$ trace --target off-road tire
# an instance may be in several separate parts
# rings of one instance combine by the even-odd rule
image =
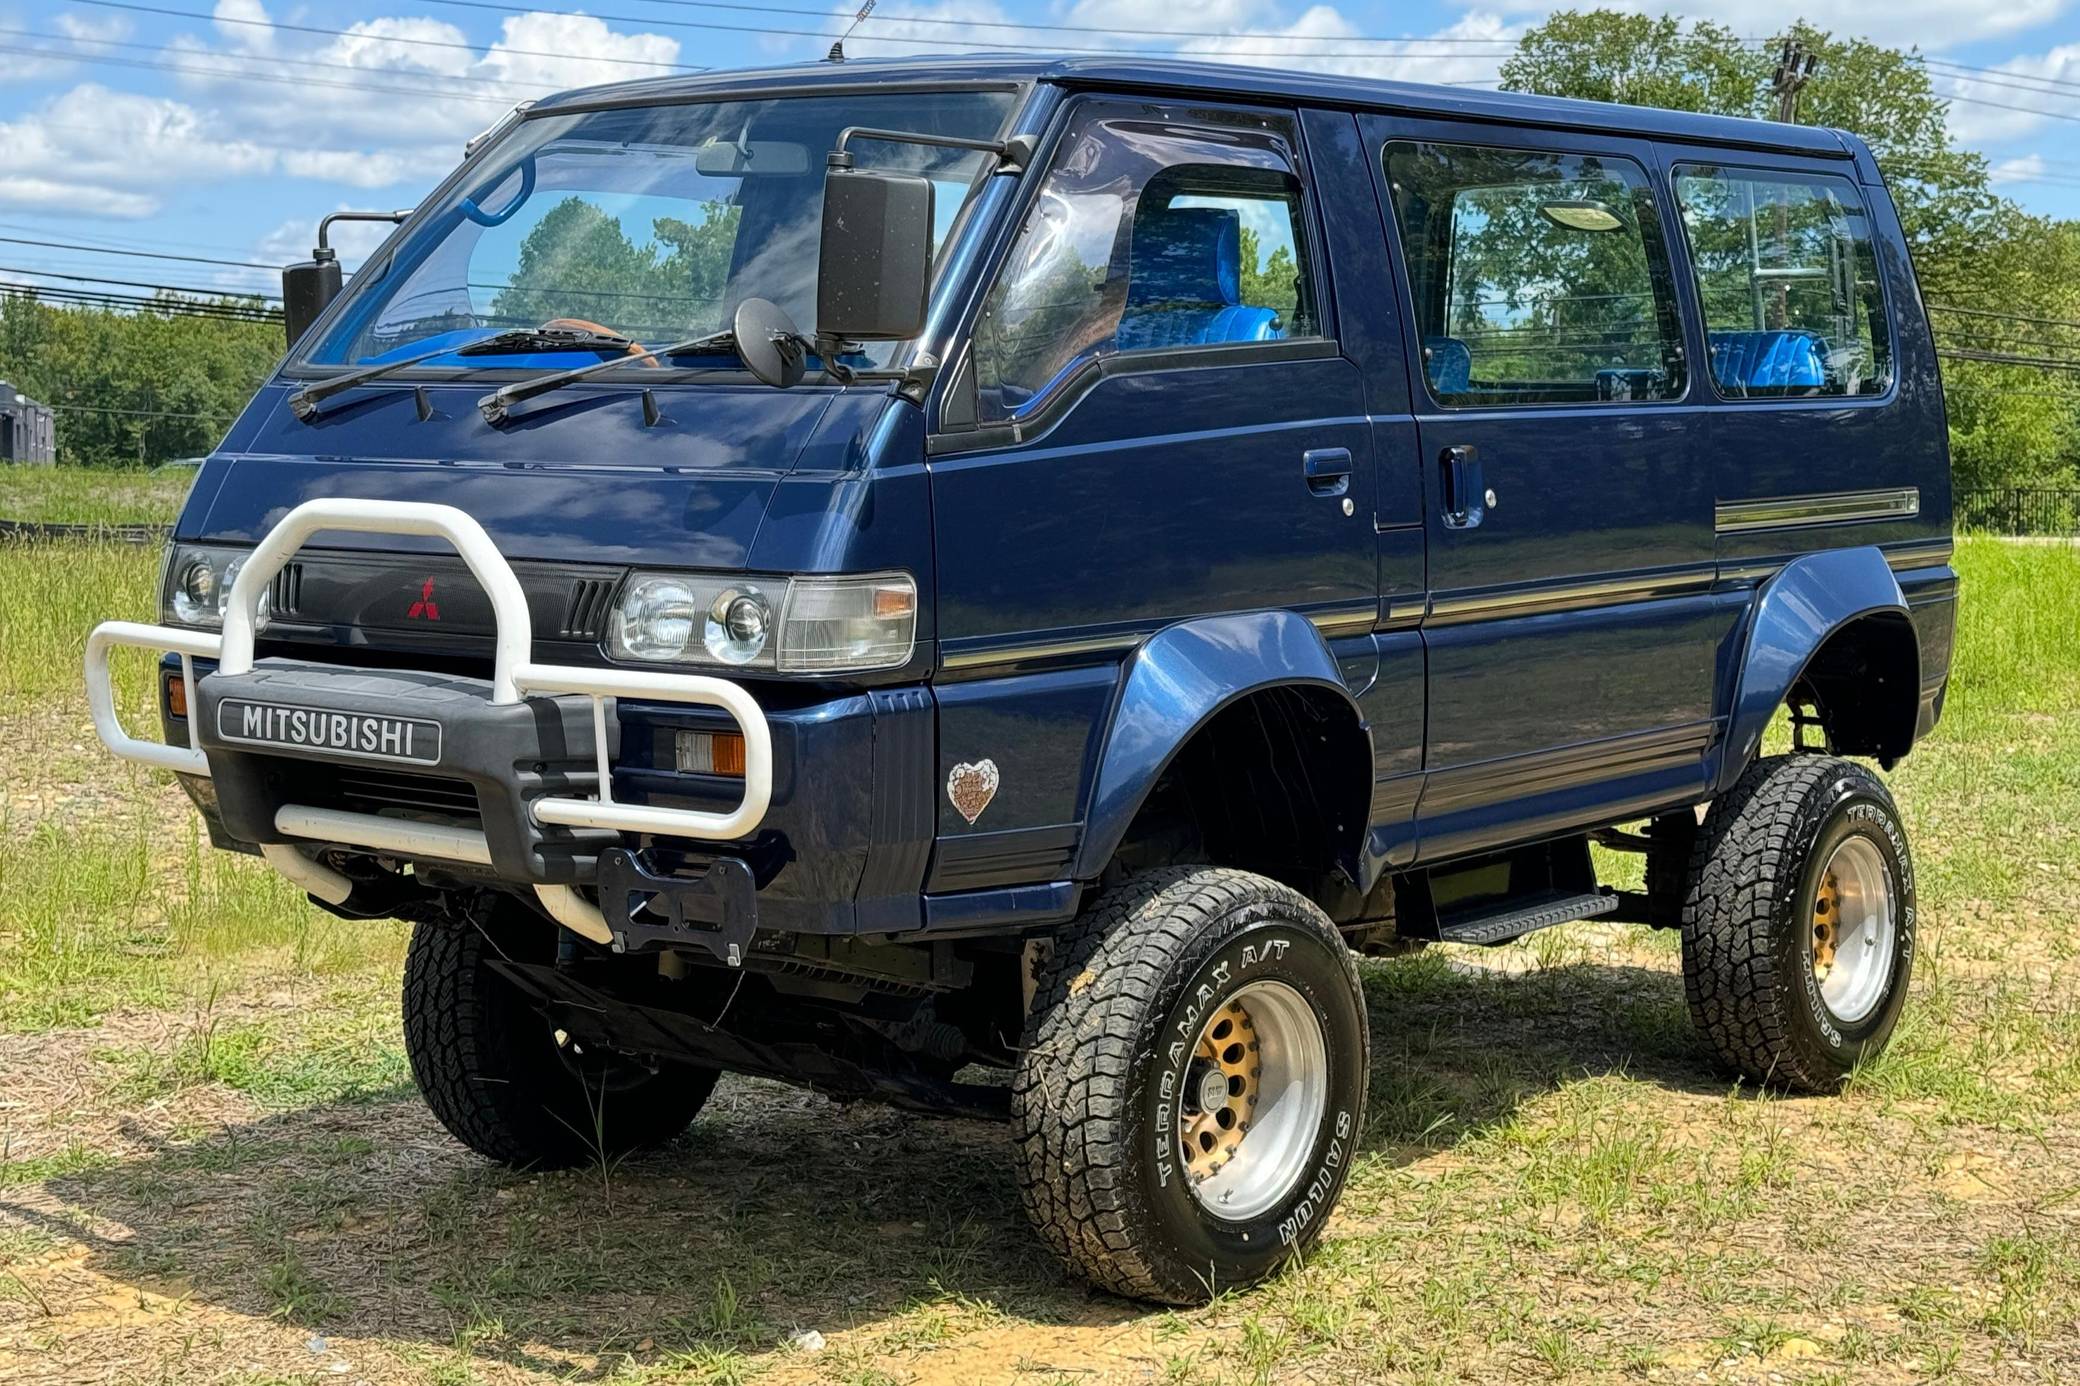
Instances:
[[[1840,758],[1802,754],[1758,759],[1711,808],[1692,852],[1681,918],[1685,989],[1693,1020],[1727,1063],[1755,1082],[1816,1094],[1837,1090],[1858,1063],[1880,1053],[1893,1031],[1907,994],[1915,942],[1914,881],[1907,840],[1893,800],[1882,781],[1868,767]],[[1810,909],[1817,881],[1835,847],[1848,835],[1863,835],[1877,846],[1894,889],[1895,911],[1892,965],[1882,998],[1855,1025],[1838,1022],[1823,1001],[1813,964]]]
[[[621,1060],[594,1060],[560,1047],[554,1029],[512,982],[488,965],[497,955],[493,942],[476,926],[420,923],[413,928],[403,978],[405,1046],[414,1078],[435,1117],[463,1144],[494,1161],[522,1168],[563,1168],[615,1157],[671,1140],[692,1121],[718,1081],[715,1071],[667,1065],[652,1073]],[[516,952],[536,939],[518,929],[505,945]]]
[[[1122,1296],[1172,1304],[1201,1303],[1216,1293],[1265,1278],[1313,1242],[1341,1191],[1363,1123],[1369,1047],[1363,1000],[1352,956],[1331,923],[1312,902],[1287,887],[1250,873],[1221,868],[1173,868],[1130,877],[1108,891],[1062,936],[1040,973],[1011,1100],[1023,1203],[1041,1237],[1075,1275]],[[1213,1217],[1198,1203],[1176,1158],[1175,1102],[1199,1023],[1229,995],[1263,980],[1283,982],[1305,999],[1326,1040],[1327,1090],[1321,1120],[1295,1183],[1268,1211],[1242,1222]]]

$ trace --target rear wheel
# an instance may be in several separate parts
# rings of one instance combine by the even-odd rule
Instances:
[[[621,1056],[591,1053],[551,1026],[515,985],[491,966],[498,951],[478,928],[424,923],[414,926],[407,956],[403,991],[406,1050],[414,1077],[431,1110],[459,1141],[488,1158],[517,1167],[558,1168],[581,1164],[664,1143],[684,1130],[705,1103],[719,1076],[711,1070],[669,1065],[654,1071]],[[553,943],[553,933],[537,936],[530,919],[514,922],[511,938],[500,939],[515,957],[531,957],[528,944]]]
[[[1171,1303],[1194,1303],[1268,1275],[1315,1239],[1340,1193],[1363,1117],[1369,1042],[1355,968],[1340,935],[1310,901],[1276,882],[1235,870],[1201,868],[1151,872],[1108,891],[1056,949],[1039,980],[1012,1099],[1024,1202],[1036,1228],[1072,1271],[1116,1294]]]
[[[1711,809],[1693,852],[1682,914],[1686,990],[1695,1021],[1723,1056],[1749,1078],[1815,1093],[1836,1090],[1857,1064],[1882,1052],[1904,1006],[1913,958],[1916,902],[1908,842],[1889,792],[1875,774],[1860,764],[1832,757],[1801,755],[1761,759]]]

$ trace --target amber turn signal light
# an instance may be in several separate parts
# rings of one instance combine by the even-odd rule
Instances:
[[[741,734],[682,731],[675,734],[675,764],[680,773],[709,774],[742,778],[746,771],[745,743]]]

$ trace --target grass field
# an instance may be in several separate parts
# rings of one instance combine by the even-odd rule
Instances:
[[[395,1010],[402,927],[332,921],[251,863],[208,852],[177,789],[109,762],[94,745],[76,686],[79,641],[96,617],[150,614],[153,557],[131,550],[0,547],[0,1381],[538,1382],[1653,1381],[2063,1381],[2080,1375],[2080,964],[2067,923],[2080,903],[2080,551],[1966,541],[1958,671],[1943,728],[1890,777],[1913,830],[1924,912],[1911,1008],[1891,1051],[1834,1100],[1762,1096],[1727,1079],[1690,1033],[1672,939],[1611,926],[1567,925],[1503,950],[1436,949],[1363,966],[1377,1060],[1363,1155],[1315,1257],[1276,1282],[1181,1314],[1091,1295],[1060,1276],[1022,1225],[1000,1129],[838,1106],[767,1084],[730,1079],[684,1142],[660,1155],[569,1175],[518,1175],[485,1166],[449,1141],[410,1093]]]
[[[69,467],[0,466],[0,519],[76,524],[171,524],[195,474],[192,470],[148,471],[118,471]]]

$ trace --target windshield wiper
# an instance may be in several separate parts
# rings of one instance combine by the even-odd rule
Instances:
[[[587,366],[554,372],[505,386],[479,399],[478,406],[488,424],[499,425],[508,418],[511,406],[613,368],[630,364],[634,361],[689,354],[724,351],[736,356],[735,333],[725,330],[654,349],[643,349],[626,356],[606,360]]]
[[[321,401],[360,385],[443,356],[468,356],[555,350],[594,350],[627,353],[635,344],[629,339],[606,334],[542,328],[526,328],[507,331],[458,347],[450,346],[390,362],[376,364],[327,379],[307,387],[290,398],[289,405],[296,418],[307,423],[319,415]]]

